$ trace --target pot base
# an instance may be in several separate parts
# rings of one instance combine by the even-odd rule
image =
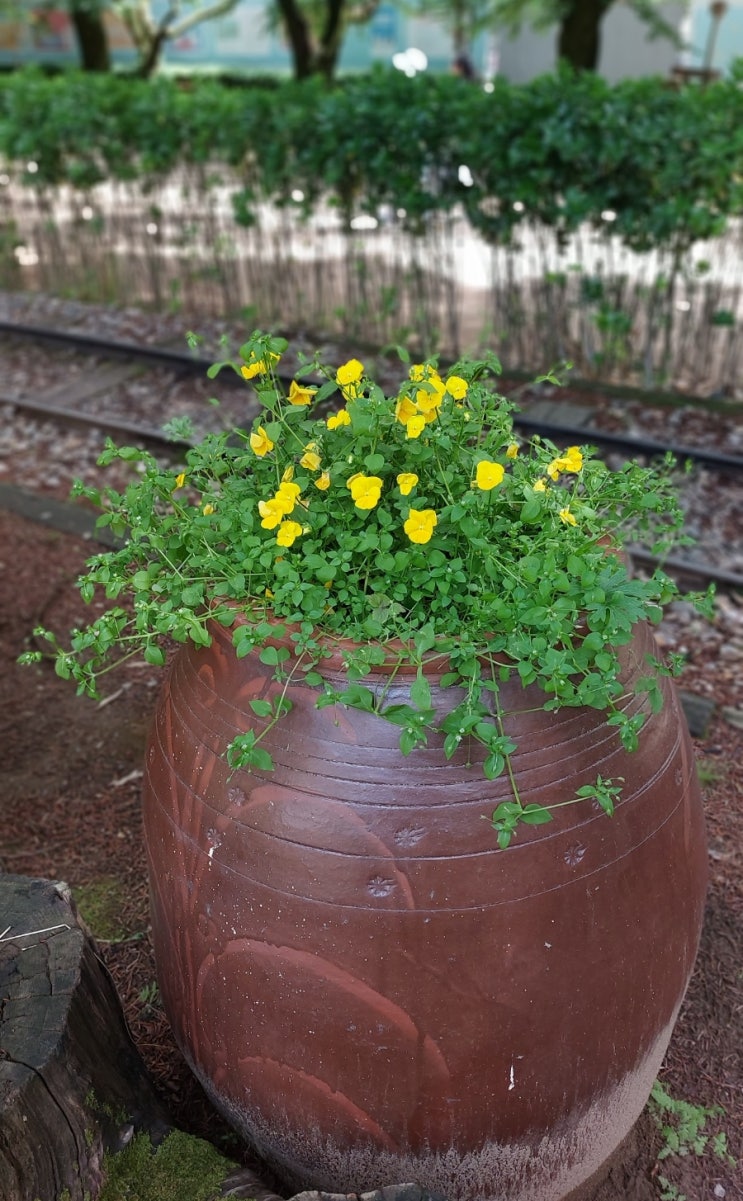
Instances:
[[[188,1063],[211,1102],[260,1155],[292,1194],[315,1188],[331,1194],[358,1194],[409,1181],[448,1201],[587,1201],[583,1186],[595,1179],[642,1113],[663,1060],[677,1015],[672,1019],[638,1067],[604,1098],[598,1098],[583,1115],[573,1115],[563,1131],[556,1129],[543,1136],[506,1144],[490,1143],[477,1150],[459,1152],[454,1146],[443,1152],[397,1153],[360,1141],[353,1146],[339,1145],[316,1129],[298,1130],[294,1122],[267,1124],[225,1097],[194,1063]]]

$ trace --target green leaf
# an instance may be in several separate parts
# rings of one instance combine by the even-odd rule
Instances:
[[[273,711],[273,707],[270,701],[262,699],[254,699],[249,702],[251,709],[256,716],[263,718],[272,716]]]
[[[520,816],[520,820],[527,824],[534,825],[545,824],[553,820],[550,812],[546,808],[535,803],[529,803],[524,808]]]
[[[421,709],[429,709],[431,705],[431,689],[428,680],[420,673],[410,688],[410,695],[411,699],[416,706]]]
[[[288,648],[284,647],[278,647],[269,645],[262,648],[259,654],[259,658],[262,663],[267,666],[276,666],[285,661],[290,657],[290,652]]]
[[[256,768],[261,771],[270,771],[274,769],[274,762],[270,753],[261,747],[256,747],[251,750],[247,766]]]
[[[496,778],[501,775],[505,767],[505,759],[503,755],[498,752],[492,752],[486,758],[483,765],[483,771],[487,779],[491,780]]]

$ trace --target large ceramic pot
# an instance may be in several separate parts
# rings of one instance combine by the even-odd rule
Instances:
[[[415,1180],[453,1200],[558,1201],[587,1180],[617,1147],[642,1110],[662,1060],[693,965],[702,919],[707,862],[699,793],[687,729],[672,686],[664,684],[665,707],[646,722],[639,751],[628,755],[598,711],[569,709],[545,715],[542,694],[513,685],[502,689],[509,729],[518,744],[513,766],[523,799],[553,805],[598,776],[625,778],[624,795],[612,819],[587,800],[558,810],[553,824],[520,830],[514,846],[500,852],[488,818],[496,804],[511,797],[505,777],[489,783],[463,752],[447,763],[436,741],[404,758],[398,750],[398,730],[375,715],[338,706],[316,710],[316,691],[297,683],[287,689],[294,708],[265,736],[276,770],[230,774],[223,753],[235,735],[257,722],[248,702],[274,694],[277,686],[256,656],[236,660],[229,632],[215,625],[213,646],[179,652],[159,704],[147,753],[144,803],[156,957],[163,1000],[179,1045],[212,1100],[294,1189],[310,1186],[346,1192]],[[655,644],[642,626],[624,656],[628,712],[641,705],[632,688]],[[443,712],[454,700],[432,675],[434,702]],[[322,668],[331,682],[344,687],[337,657]],[[405,700],[406,680],[397,676],[389,700]]]

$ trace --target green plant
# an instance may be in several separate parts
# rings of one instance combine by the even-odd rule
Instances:
[[[152,1008],[158,1003],[160,998],[159,993],[159,987],[155,981],[151,981],[142,988],[137,996],[139,1000],[145,1008]]]
[[[550,821],[550,807],[521,802],[509,761],[514,747],[500,703],[500,685],[510,677],[542,690],[544,710],[586,705],[603,711],[628,750],[636,749],[646,712],[663,704],[657,676],[670,670],[653,659],[640,683],[647,704],[627,711],[618,653],[641,619],[657,620],[678,589],[660,569],[648,578],[632,577],[620,550],[628,538],[649,540],[657,553],[670,549],[683,524],[669,464],[656,469],[629,462],[612,471],[587,447],[562,450],[540,437],[522,445],[513,431],[512,404],[494,389],[497,360],[461,361],[442,377],[434,361],[413,365],[396,393],[388,398],[355,358],[332,370],[316,359],[306,362],[286,391],[275,373],[286,341],[257,332],[240,348],[240,361],[216,364],[210,375],[228,366],[252,382],[261,408],[251,428],[206,437],[188,451],[182,471],[163,467],[147,451],[107,444],[101,463],[122,459],[138,470],[124,493],[77,486],[76,493],[104,508],[99,522],[125,541],[124,547],[95,556],[78,584],[86,601],[101,587],[111,601],[128,598],[73,634],[68,650],[47,630],[36,631],[53,645],[58,675],[76,680],[79,692],[97,695],[97,677],[123,656],[142,653],[149,663],[163,664],[162,637],[208,645],[210,621],[232,627],[236,656],[255,650],[281,687],[277,696],[250,701],[257,726],[234,740],[227,753],[230,766],[262,772],[273,767],[262,738],[290,707],[289,688],[298,679],[317,689],[317,706],[344,704],[373,712],[400,728],[400,749],[407,755],[436,733],[448,758],[474,743],[483,746],[485,776],[509,775],[514,799],[497,807],[491,820],[504,848],[518,825]],[[579,788],[575,800],[591,799],[611,815],[621,781],[600,778]],[[444,685],[455,688],[456,704],[442,717],[432,704],[426,667],[441,667]],[[342,651],[348,677],[344,689],[331,688],[323,676],[323,661],[335,648]],[[390,703],[388,687],[402,667],[414,673],[407,703]],[[391,664],[388,684],[376,692],[363,681],[381,663]],[[341,406],[328,415],[322,406],[340,393]]]
[[[128,934],[121,916],[126,897],[122,885],[115,877],[103,877],[95,881],[75,887],[75,899],[81,915],[96,939],[101,942],[117,943],[127,939]]]
[[[104,1182],[99,1201],[176,1201],[215,1201],[221,1194],[221,1185],[235,1168],[235,1164],[221,1155],[212,1144],[176,1129],[154,1150],[146,1133],[139,1134],[121,1151],[115,1154],[107,1153],[104,1158]]]
[[[721,1106],[706,1107],[672,1097],[660,1082],[656,1081],[652,1090],[649,1104],[650,1110],[661,1132],[663,1143],[657,1157],[659,1163],[673,1156],[701,1156],[710,1153],[727,1165],[734,1166],[736,1161],[728,1152],[726,1135],[724,1131],[711,1132],[707,1127],[710,1120],[725,1114]],[[681,1193],[675,1184],[662,1174],[658,1174],[657,1181],[661,1189],[661,1201],[686,1201],[685,1194]]]

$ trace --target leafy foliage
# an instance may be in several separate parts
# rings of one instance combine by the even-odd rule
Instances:
[[[79,587],[87,602],[101,589],[115,604],[61,647],[49,631],[59,675],[76,680],[79,691],[96,695],[98,676],[120,657],[142,652],[149,662],[162,662],[162,637],[208,645],[213,620],[232,627],[237,657],[256,649],[280,687],[274,699],[253,701],[256,729],[236,739],[227,753],[231,766],[269,770],[272,760],[260,741],[290,706],[286,690],[296,677],[318,690],[317,705],[344,704],[373,712],[398,727],[401,751],[408,755],[437,731],[448,759],[470,741],[482,744],[487,778],[509,773],[514,744],[504,727],[499,686],[510,678],[541,690],[545,711],[581,705],[605,711],[625,747],[635,750],[645,714],[625,710],[618,649],[629,642],[637,621],[657,619],[677,588],[661,570],[647,579],[631,578],[621,551],[626,539],[642,537],[668,549],[684,521],[673,491],[672,462],[656,469],[629,462],[613,472],[587,447],[561,450],[544,438],[521,444],[513,431],[512,404],[495,390],[498,360],[462,360],[442,376],[435,361],[412,365],[395,395],[387,397],[356,359],[329,369],[318,358],[305,363],[287,390],[275,375],[286,341],[256,332],[241,348],[239,361],[217,364],[210,374],[233,369],[254,386],[261,408],[251,427],[207,436],[187,451],[184,469],[175,473],[144,450],[107,444],[99,462],[129,461],[137,473],[123,493],[77,486],[76,492],[104,508],[100,523],[126,539],[122,547],[93,557]],[[514,786],[514,801],[498,807],[492,818],[501,846],[507,846],[518,822],[534,825],[550,819],[549,809],[521,803]],[[390,682],[404,663],[417,669],[405,703],[390,703],[389,685],[375,690],[363,682],[380,663],[391,663]],[[322,663],[340,640],[353,640],[345,654],[347,682],[341,690],[325,682]],[[443,717],[433,707],[426,667],[443,670],[442,685],[455,688],[455,702]],[[578,793],[611,813],[619,784],[601,778]],[[656,708],[660,664],[651,663],[641,687]],[[332,400],[337,407],[330,415],[320,406]]]
[[[356,212],[376,213],[383,204],[400,213],[408,229],[422,232],[430,214],[463,208],[472,225],[493,243],[506,244],[516,239],[525,223],[538,220],[565,237],[586,223],[639,251],[667,249],[680,254],[698,240],[714,236],[741,207],[743,180],[743,91],[734,79],[674,92],[657,79],[628,80],[611,86],[596,75],[558,72],[518,86],[497,78],[491,94],[453,78],[423,74],[410,79],[400,72],[380,69],[331,89],[317,79],[268,89],[231,89],[204,80],[185,92],[171,80],[141,81],[72,73],[52,79],[27,70],[0,79],[0,158],[17,165],[26,184],[38,189],[67,182],[84,189],[104,180],[137,180],[143,187],[181,166],[208,166],[212,186],[225,182],[220,164],[239,169],[244,183],[233,197],[237,220],[255,222],[258,205],[267,201],[311,214],[320,199],[331,201],[349,219]],[[460,165],[467,164],[472,181],[465,186],[458,175]],[[610,228],[602,214],[614,213]]]

